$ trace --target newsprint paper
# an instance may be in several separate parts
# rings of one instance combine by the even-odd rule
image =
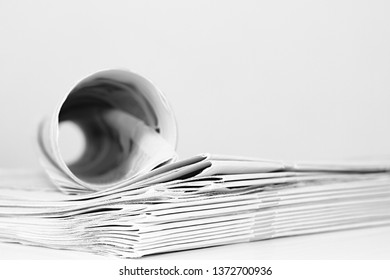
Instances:
[[[60,103],[51,116],[42,122],[37,133],[37,144],[43,171],[27,170],[0,170],[0,242],[4,242],[90,252],[94,254],[133,258],[145,255],[281,237],[355,228],[390,225],[390,161],[304,162],[277,161],[208,154],[201,154],[179,161],[175,151],[177,136],[175,118],[164,96],[150,81],[134,73],[123,70],[108,70],[99,72],[80,81]],[[70,122],[78,126],[86,140],[85,150],[76,161],[69,163],[64,160],[59,145],[60,123]]]

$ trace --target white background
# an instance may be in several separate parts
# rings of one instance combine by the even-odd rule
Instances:
[[[390,3],[385,1],[107,1],[0,1],[0,126],[1,132],[0,167],[38,166],[32,143],[35,136],[36,125],[79,80],[101,69],[121,67],[133,70],[151,79],[166,95],[176,114],[179,127],[179,155],[185,157],[202,152],[244,155],[282,159],[326,159],[390,155],[390,129],[387,124],[390,117]]]
[[[283,159],[335,159],[361,157],[384,157],[390,154],[390,130],[388,126],[390,115],[390,1],[201,1],[0,1],[0,168],[39,167],[34,150],[34,142],[37,124],[79,80],[101,69],[114,68],[127,68],[148,77],[165,93],[175,112],[179,128],[179,155],[184,158],[197,153],[206,152]]]

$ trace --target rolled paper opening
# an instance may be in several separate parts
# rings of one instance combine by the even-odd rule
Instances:
[[[82,129],[75,123],[71,121],[64,121],[60,123],[59,130],[59,146],[63,160],[68,166],[76,162],[80,159],[84,152],[86,148],[86,138],[84,133]]]
[[[84,149],[74,161],[66,161],[67,157],[64,150],[60,150],[61,156],[69,169],[76,177],[88,183],[97,184],[108,184],[129,177],[139,172],[142,167],[149,164],[153,159],[156,147],[151,146],[161,145],[162,140],[169,144],[174,151],[176,144],[176,124],[171,111],[161,93],[150,81],[132,72],[121,70],[107,70],[93,75],[81,81],[68,95],[61,107],[58,116],[59,126],[71,123],[80,129],[84,138]],[[78,149],[79,143],[74,142],[75,149]],[[145,138],[154,140],[146,143]],[[65,146],[72,145],[72,141]],[[63,141],[60,137],[59,142]]]

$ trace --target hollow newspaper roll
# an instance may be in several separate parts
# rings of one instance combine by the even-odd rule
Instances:
[[[51,181],[39,172],[20,170],[0,170],[0,242],[11,242],[52,248],[85,251],[97,254],[124,257],[140,257],[144,255],[267,239],[271,238],[363,227],[390,225],[390,161],[336,162],[290,162],[205,154],[177,161],[175,150],[177,136],[175,119],[163,95],[149,80],[131,72],[120,70],[110,70],[97,73],[79,82],[62,101],[51,117],[41,124],[39,131],[39,144],[42,164]],[[59,147],[59,124],[68,120],[79,126],[86,139],[85,150],[75,162],[66,165]]]
[[[41,161],[49,176],[61,190],[67,193],[79,193],[89,191],[96,191],[117,185],[149,171],[158,166],[172,161],[176,156],[175,150],[177,138],[176,123],[173,113],[160,90],[150,81],[134,73],[123,70],[109,70],[96,73],[80,81],[60,103],[50,118],[44,121],[39,131],[39,144],[41,153]],[[85,150],[77,161],[68,166],[64,161],[59,148],[59,127],[61,123],[70,121],[79,126],[86,140]]]

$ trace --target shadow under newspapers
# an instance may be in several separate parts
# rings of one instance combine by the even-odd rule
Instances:
[[[150,254],[261,240],[278,237],[390,224],[390,162],[332,162],[328,163],[271,161],[256,159],[204,154],[177,162],[175,150],[177,135],[175,119],[162,93],[148,80],[132,72],[121,70],[110,70],[97,73],[79,82],[64,99],[49,119],[45,120],[40,127],[38,137],[40,160],[46,173],[26,170],[0,170],[0,241],[47,247],[91,252],[97,254],[124,257],[139,257]],[[65,121],[72,122],[80,128],[86,140],[85,150],[74,163],[65,163],[59,145],[59,125]]]

